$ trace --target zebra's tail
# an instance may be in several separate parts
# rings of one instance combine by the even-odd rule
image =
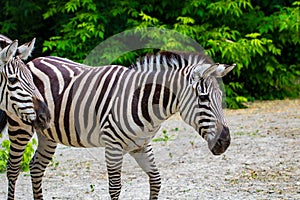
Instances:
[[[3,131],[7,124],[7,117],[6,113],[2,110],[0,110],[0,133]]]

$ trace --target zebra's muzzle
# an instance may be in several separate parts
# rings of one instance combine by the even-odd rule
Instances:
[[[36,118],[33,122],[34,129],[35,128],[41,130],[43,130],[49,128],[50,124],[50,121],[51,117],[50,112],[47,105],[42,101],[38,99],[34,98],[33,103],[34,101],[34,107],[36,114]]]
[[[211,151],[214,155],[220,155],[226,151],[230,144],[231,139],[230,134],[228,127],[224,126],[220,134],[216,137],[210,141],[208,141],[209,143],[209,147]]]

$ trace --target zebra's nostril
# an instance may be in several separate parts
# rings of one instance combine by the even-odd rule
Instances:
[[[39,121],[46,123],[44,122],[47,122],[47,117],[45,113],[41,113],[38,115]]]
[[[222,131],[218,138],[214,141],[213,148],[212,146],[211,150],[214,155],[220,155],[225,152],[228,147],[229,147],[231,139],[230,134],[228,127],[223,127]]]
[[[43,129],[41,130],[48,128],[49,126],[50,118],[51,120],[50,112],[46,104],[40,100],[38,99],[36,99],[36,102],[35,107],[37,115],[36,119],[34,123],[36,128],[39,129]]]

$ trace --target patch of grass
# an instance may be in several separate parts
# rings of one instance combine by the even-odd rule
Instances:
[[[256,189],[256,191],[257,193],[262,192],[264,191],[261,189]]]
[[[95,191],[95,184],[90,184],[90,191],[93,192]]]
[[[258,135],[259,131],[259,130],[254,131],[256,132],[236,132],[232,135],[239,136],[243,136],[256,137]]]
[[[175,132],[179,131],[179,128],[175,127],[177,128],[171,129],[171,131]]]
[[[59,161],[55,161],[55,156],[53,156],[48,166],[49,167],[56,169],[59,165],[60,164]]]
[[[154,142],[164,142],[173,141],[174,139],[174,135],[169,135],[167,131],[167,130],[164,129],[162,132],[163,132],[163,136],[162,137],[158,137],[151,140]]]
[[[195,148],[195,142],[191,140],[190,143],[193,149]]]
[[[187,189],[179,191],[182,193],[186,193],[191,191],[191,189]]]

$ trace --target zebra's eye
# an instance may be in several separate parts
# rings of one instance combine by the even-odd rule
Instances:
[[[200,93],[199,98],[201,102],[205,102],[209,101],[209,97],[208,94],[201,94]]]
[[[19,80],[15,77],[9,77],[8,80],[10,83],[11,84],[13,85],[14,84]]]

